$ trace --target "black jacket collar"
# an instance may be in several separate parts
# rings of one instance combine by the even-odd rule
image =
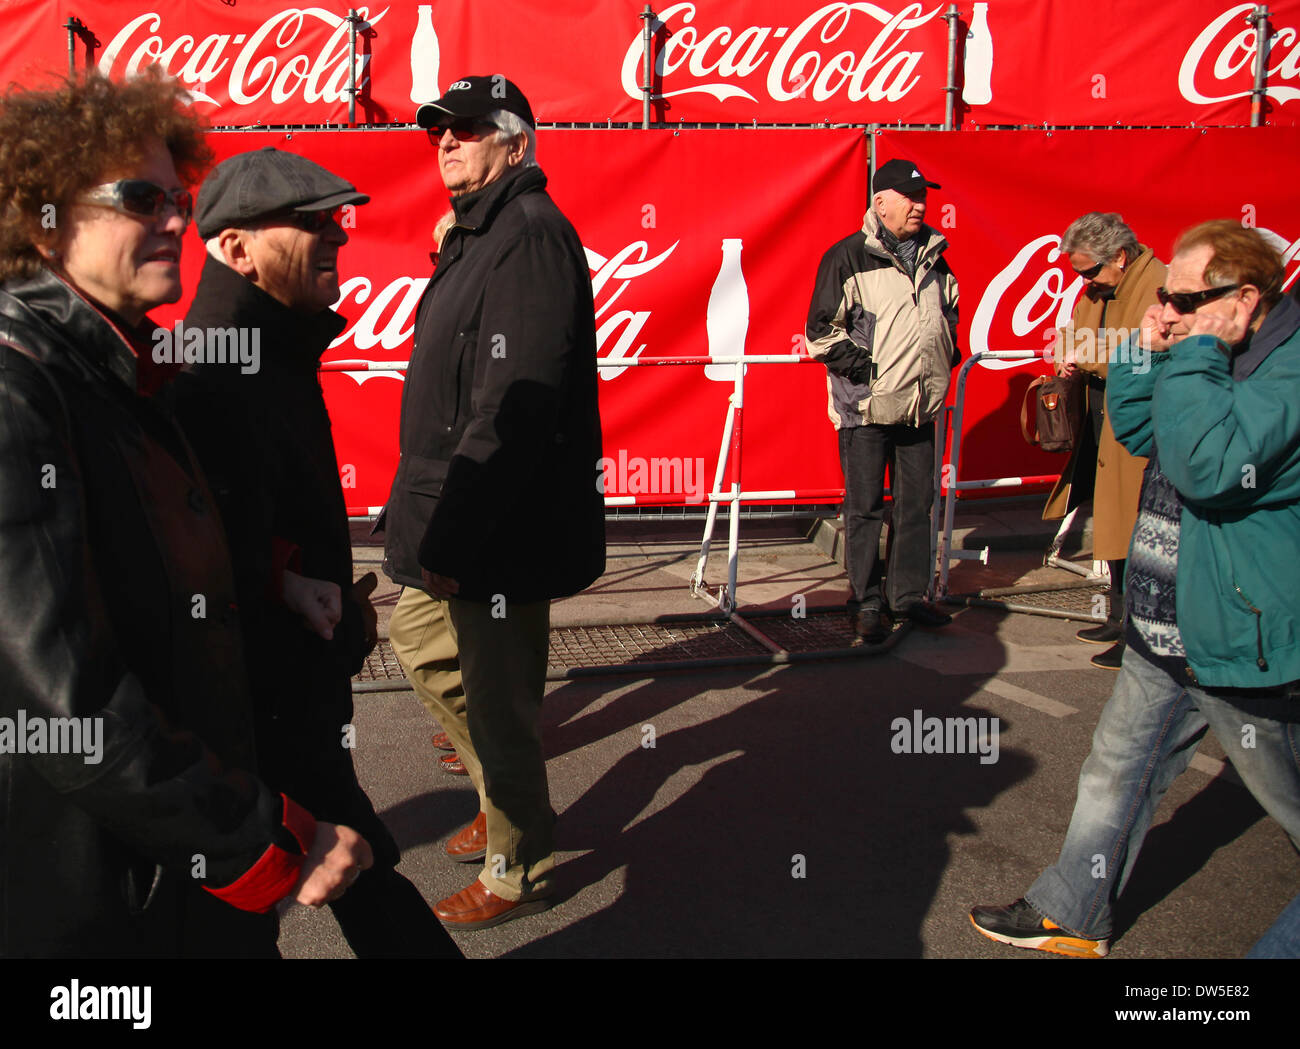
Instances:
[[[123,319],[87,297],[51,271],[44,269],[36,277],[6,281],[0,300],[0,314],[25,326],[36,327],[44,337],[24,347],[43,361],[55,366],[80,364],[79,370],[113,377],[134,393],[149,384],[140,380],[153,370],[148,354],[148,335],[155,327],[147,317],[139,329],[132,329]],[[69,354],[72,360],[58,360]]]
[[[480,189],[452,199],[451,203],[457,218],[456,227],[469,230],[475,230],[489,222],[493,215],[509,201],[522,194],[535,189],[543,189],[547,184],[547,178],[538,166],[531,165],[510,173]]]
[[[186,324],[222,327],[257,327],[261,329],[261,343],[266,354],[263,366],[273,369],[291,364],[316,369],[323,354],[330,344],[346,327],[347,321],[329,308],[314,314],[306,314],[292,310],[234,270],[209,255],[206,259],[194,300],[186,317]]]

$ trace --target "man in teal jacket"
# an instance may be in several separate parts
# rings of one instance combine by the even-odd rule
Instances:
[[[1103,956],[1108,952],[1112,904],[1123,889],[1159,801],[1172,781],[1187,767],[1206,728],[1212,727],[1244,782],[1261,804],[1300,846],[1300,604],[1300,561],[1296,558],[1300,513],[1300,304],[1280,294],[1284,268],[1279,254],[1256,232],[1228,219],[1194,226],[1178,239],[1160,300],[1144,317],[1142,333],[1153,354],[1128,354],[1110,368],[1106,405],[1117,437],[1132,454],[1150,457],[1129,555],[1127,648],[1116,688],[1100,718],[1061,855],[1020,900],[1006,907],[975,907],[970,918],[980,932],[1000,942],[1070,955]]]

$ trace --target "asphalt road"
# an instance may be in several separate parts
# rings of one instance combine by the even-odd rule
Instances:
[[[738,668],[582,679],[551,685],[544,708],[543,732],[553,804],[559,814],[559,901],[541,914],[456,938],[471,958],[1006,958],[1062,961],[986,941],[971,928],[966,914],[972,904],[1011,902],[1056,855],[1072,810],[1077,775],[1115,676],[1087,664],[1096,649],[1073,640],[1077,622],[970,607],[944,630],[912,630],[888,655],[772,668]],[[1286,836],[1239,785],[1213,737],[1167,795],[1122,901],[1112,959],[1240,958],[1300,888],[1300,861]],[[429,738],[436,726],[410,691],[357,695],[355,759],[361,781],[404,850],[402,870],[432,903],[465,887],[478,872],[443,855],[444,841],[477,812],[469,781],[439,772]],[[699,540],[647,530],[615,536],[607,575],[587,594],[555,606],[556,623],[705,608],[685,592]],[[751,528],[742,553],[742,600],[785,609],[799,593],[811,604],[844,598],[841,569],[816,547],[771,529]],[[982,718],[984,753],[895,753],[896,718]],[[330,914],[295,907],[282,918],[281,951],[288,957],[351,957]],[[988,568],[966,561],[954,573],[953,591],[1046,578],[1033,553],[999,553]],[[389,611],[397,593],[387,587],[378,599]],[[375,559],[376,550],[358,549],[359,560]]]

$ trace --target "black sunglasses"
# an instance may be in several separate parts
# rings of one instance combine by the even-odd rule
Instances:
[[[1087,280],[1091,281],[1099,274],[1105,263],[1100,262],[1095,265],[1085,270],[1076,270],[1077,275]]]
[[[457,140],[476,140],[497,129],[495,125],[479,118],[458,118],[451,121],[440,123],[428,129],[428,134],[432,143],[437,144],[449,129]]]
[[[1197,292],[1171,293],[1163,287],[1157,288],[1157,298],[1162,306],[1172,306],[1177,313],[1184,314],[1191,314],[1201,305],[1206,302],[1211,301],[1239,288],[1238,284],[1215,287]]]
[[[315,234],[321,233],[337,220],[341,210],[340,208],[306,211],[290,211],[270,216],[263,220],[264,224],[281,225],[288,225],[308,233]]]
[[[184,223],[189,223],[193,212],[193,196],[187,189],[167,190],[147,180],[135,179],[126,179],[93,187],[78,198],[80,202],[109,207],[119,212],[137,217],[156,219],[161,216],[169,202],[173,205]]]

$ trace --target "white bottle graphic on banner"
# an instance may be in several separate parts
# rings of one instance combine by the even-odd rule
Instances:
[[[963,102],[970,105],[984,105],[992,101],[991,79],[993,64],[993,44],[988,24],[987,12],[988,2],[976,2],[970,24],[965,49]]]
[[[410,57],[412,74],[411,101],[417,103],[433,101],[441,96],[438,86],[440,55],[439,41],[432,21],[432,5],[418,5],[417,25],[411,41]]]
[[[741,267],[742,239],[724,239],[721,244],[722,262],[709,297],[706,314],[706,324],[709,358],[744,355],[749,318],[749,298]],[[705,378],[715,381],[731,382],[734,378],[734,366],[710,364],[704,367]]]

